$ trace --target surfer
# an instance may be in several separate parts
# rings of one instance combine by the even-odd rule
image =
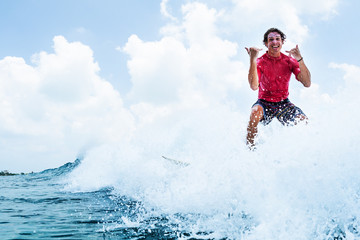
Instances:
[[[311,76],[309,71],[300,52],[298,45],[294,48],[287,52],[288,56],[281,52],[282,47],[285,40],[286,36],[283,32],[276,28],[270,28],[264,35],[263,43],[267,48],[267,52],[258,58],[259,52],[263,50],[255,47],[245,48],[250,56],[250,65],[248,79],[251,89],[255,91],[258,90],[258,101],[252,106],[249,123],[247,129],[247,144],[251,150],[255,145],[255,140],[258,130],[258,123],[261,122],[265,125],[269,124],[275,116],[283,125],[295,124],[300,121],[308,121],[307,117],[301,109],[290,102],[288,98],[289,94],[288,90],[290,78],[292,73],[295,75],[296,79],[302,83],[306,87],[310,87],[311,83]]]

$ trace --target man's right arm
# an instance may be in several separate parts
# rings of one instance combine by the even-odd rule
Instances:
[[[257,58],[259,51],[263,50],[261,49],[260,49],[252,47],[250,49],[246,48],[247,51],[250,57],[250,66],[249,70],[248,79],[250,86],[251,89],[255,91],[256,90],[259,88],[259,79],[257,71]]]
[[[250,61],[250,66],[249,70],[248,79],[250,86],[251,89],[255,91],[256,90],[258,89],[259,85],[259,80],[257,70],[257,66],[256,59]]]

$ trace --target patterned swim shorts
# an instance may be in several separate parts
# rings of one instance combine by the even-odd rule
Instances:
[[[286,99],[282,101],[278,102],[271,102],[260,99],[258,99],[258,100],[253,106],[259,105],[263,108],[264,112],[264,116],[262,120],[259,122],[261,122],[265,125],[269,124],[275,116],[283,125],[289,125],[294,124],[297,116],[302,115],[306,116],[300,108],[291,103],[289,99]]]

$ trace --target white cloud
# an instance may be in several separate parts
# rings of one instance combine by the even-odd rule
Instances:
[[[185,82],[186,80],[190,78],[186,60],[186,50],[182,44],[173,38],[167,37],[155,42],[144,42],[134,35],[129,38],[128,42],[124,48],[124,51],[132,57],[128,62],[129,73],[130,73],[133,86],[130,96],[133,99],[137,101],[146,101],[156,103],[172,102],[178,100],[178,91]]]
[[[333,16],[337,14],[337,8],[340,2],[339,0],[322,0],[316,1],[308,0],[300,1],[292,0],[288,2],[294,6],[294,7],[298,9],[299,13],[303,15],[320,15],[321,19],[326,20]]]
[[[174,21],[178,20],[177,19],[169,13],[167,4],[168,2],[168,0],[162,0],[160,6],[160,10],[162,15]]]
[[[171,23],[164,27],[161,31],[164,36],[158,41],[144,42],[135,35],[131,36],[122,50],[130,56],[128,67],[133,87],[129,96],[135,101],[140,102],[144,101],[157,105],[167,104],[173,102],[186,103],[189,99],[193,100],[197,99],[199,104],[203,104],[211,99],[223,99],[227,97],[229,91],[238,90],[246,80],[246,71],[242,63],[233,59],[237,53],[237,44],[221,38],[218,34],[216,23],[219,13],[214,9],[209,9],[205,4],[197,3],[190,3],[182,7],[184,17],[181,23]]]
[[[314,18],[319,18],[325,20],[336,14],[336,10],[338,6],[339,0],[333,0],[329,1],[325,0],[316,1],[316,2],[308,0],[304,1],[298,1],[292,0],[288,1],[276,0],[272,1],[262,0],[232,0],[233,6],[229,8],[224,16],[225,20],[231,29],[235,29],[248,35],[248,38],[262,40],[262,35],[255,35],[253,30],[256,29],[262,33],[271,27],[277,27],[283,30],[288,36],[288,41],[289,45],[293,45],[295,43],[301,43],[309,37],[309,28],[303,20],[308,16]]]
[[[339,87],[338,92],[336,96],[339,101],[343,106],[344,109],[348,107],[349,114],[350,112],[353,116],[352,110],[353,112],[354,103],[360,102],[359,94],[358,94],[360,90],[360,66],[344,63],[340,64],[336,63],[330,63],[329,66],[330,68],[339,69],[345,72],[343,79],[344,79],[344,84],[340,84],[338,85],[342,87]]]
[[[1,166],[6,166],[10,170],[15,167],[23,171],[32,170],[39,170],[49,167],[56,167],[61,164],[75,159],[80,150],[90,144],[108,141],[117,141],[123,137],[128,135],[133,127],[132,115],[123,107],[122,99],[109,83],[99,77],[98,73],[100,69],[94,60],[92,50],[79,42],[70,43],[63,37],[59,36],[54,38],[54,53],[41,52],[33,57],[36,66],[29,66],[22,58],[6,57],[0,61],[0,102],[2,110],[0,114],[0,129],[3,143],[0,148],[2,155]]]
[[[345,80],[349,82],[351,85],[351,83],[355,83],[359,84],[360,82],[359,78],[360,74],[360,67],[355,65],[345,63],[341,64],[334,63],[330,63],[329,66],[330,68],[339,69],[343,70],[345,72],[344,79]]]
[[[45,52],[38,54],[33,57],[33,62],[38,64],[37,70],[42,82],[41,90],[51,101],[68,101],[72,102],[79,101],[86,97],[95,93],[94,83],[98,77],[97,73],[98,73],[100,69],[97,63],[94,62],[91,49],[78,42],[76,42],[69,44],[64,37],[59,36],[54,38],[54,54],[49,54]]]

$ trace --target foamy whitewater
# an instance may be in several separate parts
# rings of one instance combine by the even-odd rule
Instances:
[[[168,231],[178,233],[176,238],[183,239],[311,239],[360,239],[359,218],[360,214],[359,191],[360,182],[359,141],[360,132],[359,113],[355,108],[358,98],[356,94],[360,90],[359,81],[347,78],[346,86],[333,96],[332,100],[325,104],[318,99],[309,98],[299,104],[311,119],[309,125],[301,124],[294,127],[283,127],[275,119],[269,126],[260,127],[257,150],[252,152],[246,148],[244,139],[248,115],[227,104],[215,105],[211,108],[178,111],[143,126],[132,137],[117,144],[105,144],[88,151],[80,164],[64,181],[66,191],[79,192],[90,192],[108,188],[112,189],[112,194],[130,199],[138,203],[139,207],[131,217],[122,216],[113,224],[108,226],[107,231],[126,228],[137,227],[155,231],[160,222],[154,223],[151,219],[162,219],[160,227],[167,227]],[[188,167],[179,167],[161,158],[162,155],[189,162]]]

